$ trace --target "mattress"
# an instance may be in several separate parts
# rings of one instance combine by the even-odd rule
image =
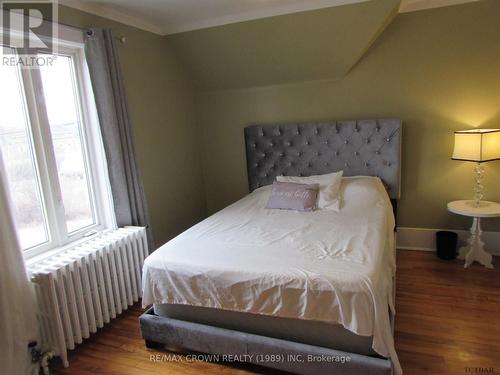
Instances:
[[[389,198],[381,181],[373,177],[344,178],[341,186],[342,206],[339,211],[323,210],[304,212],[264,209],[270,193],[270,186],[257,189],[247,196],[189,229],[158,249],[145,260],[143,272],[143,305],[160,304],[186,305],[286,318],[338,324],[357,335],[373,337],[372,348],[379,355],[392,358],[396,368],[399,367],[394,347],[388,307],[392,308],[392,279],[395,269],[394,236],[394,218]]]

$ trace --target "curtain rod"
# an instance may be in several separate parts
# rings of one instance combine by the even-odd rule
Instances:
[[[124,36],[114,36],[115,39],[119,41],[119,42],[123,44],[126,43],[127,38]],[[86,33],[86,35],[91,36],[92,34],[92,30],[87,28],[85,29],[79,29]]]
[[[62,26],[76,30],[82,32],[87,33],[85,34],[90,35],[89,32],[91,32],[91,29],[87,28],[83,28],[68,24],[60,22],[57,22],[57,24]],[[120,43],[125,44],[127,39],[126,37],[122,35],[123,36],[115,36],[115,39],[119,41]]]
[[[73,30],[88,34],[86,35],[92,35],[88,33],[91,32],[91,29],[87,28],[83,28],[72,25],[71,25],[57,21],[56,24],[68,28],[73,29]],[[114,36],[116,40],[123,44],[126,43],[127,38],[125,36],[121,35],[122,36]],[[44,19],[43,17],[44,20],[52,23],[53,21]]]

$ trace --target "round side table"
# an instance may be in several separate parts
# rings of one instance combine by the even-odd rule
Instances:
[[[500,217],[500,203],[485,201],[481,201],[481,204],[477,207],[474,206],[474,202],[471,200],[459,200],[448,203],[447,207],[450,212],[465,216],[473,217],[473,223],[471,229],[470,228],[471,235],[466,246],[460,248],[458,259],[465,259],[464,269],[466,268],[475,261],[476,261],[488,268],[493,268],[492,261],[492,255],[484,250],[484,243],[481,238],[482,231],[481,229],[480,222],[481,218]]]

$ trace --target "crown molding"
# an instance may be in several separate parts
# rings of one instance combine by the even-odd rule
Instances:
[[[246,12],[189,23],[173,23],[169,25],[160,24],[145,20],[141,17],[135,16],[127,12],[119,11],[107,6],[90,3],[80,0],[59,0],[59,4],[80,10],[147,31],[160,35],[167,35],[211,27],[240,22],[300,12],[369,1],[372,0],[309,0],[303,3],[289,4],[267,9]]]
[[[197,22],[173,24],[165,29],[165,35],[172,34],[229,24],[266,18],[276,16],[314,10],[345,5],[370,1],[372,0],[308,0],[307,2],[301,3],[281,5],[276,7],[239,13],[230,15],[203,20]]]
[[[58,0],[59,5],[62,5],[89,13],[121,23],[146,31],[160,35],[165,35],[164,28],[160,25],[146,21],[142,17],[138,17],[125,12],[119,11],[110,7],[101,5],[93,4],[78,0]]]
[[[59,4],[99,16],[147,31],[160,35],[166,35],[235,23],[294,13],[363,2],[375,0],[311,0],[302,3],[288,4],[271,8],[238,13],[221,17],[212,18],[189,23],[172,23],[167,25],[146,20],[142,17],[134,15],[128,12],[117,10],[109,6],[92,3],[80,0],[58,0]],[[448,6],[478,1],[480,0],[402,0],[399,9],[399,13],[404,13],[433,8]]]

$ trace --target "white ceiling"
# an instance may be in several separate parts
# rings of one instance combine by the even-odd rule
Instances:
[[[134,0],[59,0],[60,4],[75,8],[162,35],[170,34],[244,21],[291,13],[368,1],[378,1],[376,0],[144,0],[140,1]],[[436,7],[459,4],[479,0],[401,0],[400,12],[407,12]]]

